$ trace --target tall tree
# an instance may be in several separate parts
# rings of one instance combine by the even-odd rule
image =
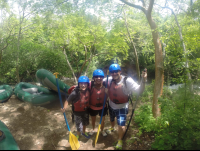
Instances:
[[[159,98],[162,94],[164,79],[164,73],[163,60],[163,56],[161,43],[159,38],[159,34],[156,23],[155,22],[152,17],[152,11],[154,3],[154,0],[149,0],[149,5],[150,6],[146,7],[147,5],[145,1],[143,0],[141,0],[142,4],[142,6],[131,3],[126,0],[119,0],[122,2],[128,5],[128,6],[136,8],[142,11],[145,15],[147,19],[152,31],[153,41],[155,49],[155,76],[154,93],[152,107],[153,115],[155,118],[160,115],[159,111],[158,102],[158,96]]]
[[[183,39],[182,29],[177,18],[177,16],[173,10],[173,9],[168,6],[167,5],[167,0],[166,0],[165,7],[161,7],[164,8],[169,9],[171,11],[175,18],[176,24],[179,30],[178,32],[180,40],[183,50],[183,51],[185,58],[186,62],[185,60],[185,67],[186,71],[185,69],[187,77],[189,81],[191,80],[191,76],[189,70],[189,61],[187,55],[188,55],[186,49],[185,43]]]
[[[3,52],[8,46],[10,44],[11,38],[13,35],[13,30],[15,26],[11,22],[12,13],[10,13],[9,5],[8,5],[7,1],[1,1],[0,4],[0,17],[1,15],[0,22],[0,64],[1,64],[3,53]]]
[[[26,30],[30,29],[30,27],[34,24],[28,19],[30,19],[32,15],[33,16],[37,8],[34,8],[32,7],[34,2],[33,1],[21,0],[16,0],[18,1],[14,2],[16,4],[18,13],[18,18],[19,16],[18,21],[19,23],[17,27],[18,32],[17,37],[17,47],[16,70],[17,82],[20,82],[19,69],[19,54],[21,45],[20,44],[23,34],[25,34]]]

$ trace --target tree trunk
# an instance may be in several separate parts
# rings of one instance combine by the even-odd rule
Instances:
[[[63,48],[63,52],[66,58],[66,60],[71,71],[75,81],[76,86],[78,84],[77,79],[72,68],[70,63],[68,59],[68,57],[66,53],[64,46]]]
[[[160,97],[162,95],[164,79],[164,73],[163,60],[163,56],[161,43],[159,38],[159,34],[157,30],[157,27],[155,23],[151,17],[152,16],[146,16],[152,30],[153,41],[155,48],[155,78],[154,91],[153,102],[152,106],[153,116],[156,117],[160,115],[160,111],[158,105],[158,97]]]
[[[148,9],[145,9],[145,5],[146,6],[144,1],[143,5],[144,7],[130,3],[125,0],[119,0],[130,6],[138,9],[142,10],[146,16],[146,17],[148,21],[152,31],[153,41],[155,49],[155,76],[154,93],[152,107],[153,116],[156,118],[156,117],[160,115],[160,110],[158,104],[158,96],[159,98],[162,94],[164,79],[164,75],[163,60],[163,56],[161,43],[159,37],[158,30],[157,32],[157,27],[155,23],[152,18],[151,13],[153,8],[154,2],[154,0],[150,0],[149,6]]]
[[[19,83],[20,82],[19,69],[19,55],[20,47],[20,43],[21,29],[21,24],[20,22],[20,27],[18,35],[18,41],[17,45],[18,49],[17,55],[16,66],[16,70],[17,82]]]

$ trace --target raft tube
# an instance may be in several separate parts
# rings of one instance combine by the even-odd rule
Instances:
[[[14,93],[19,99],[23,101],[28,102],[34,105],[42,105],[49,104],[49,103],[54,101],[59,100],[58,94],[55,92],[42,87],[35,85],[29,83],[21,82],[15,86]]]
[[[4,139],[0,141],[0,150],[20,150],[20,149],[17,144],[14,138],[6,125],[0,120],[0,130],[3,131],[3,132],[5,136],[5,137]]]
[[[11,86],[7,85],[1,85],[0,88],[0,103],[2,103],[6,101],[12,96],[13,92],[13,90]]]
[[[36,78],[38,81],[39,82],[44,86],[49,88],[50,89],[55,91],[58,92],[57,87],[56,81],[56,77],[50,72],[47,70],[43,69],[39,69],[36,73]],[[58,79],[58,80],[60,91],[62,94],[66,94],[68,93],[68,89],[71,87],[69,86],[63,82]]]

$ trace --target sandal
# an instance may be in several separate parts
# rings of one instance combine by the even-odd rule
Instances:
[[[104,137],[108,135],[107,134],[105,131],[101,131],[101,133]]]
[[[83,135],[83,136],[89,139],[90,137],[86,132],[81,134]]]
[[[111,132],[115,131],[115,129],[111,127],[112,128],[107,129],[106,132],[107,134],[111,134]]]
[[[90,133],[89,131],[89,135],[93,135],[95,132],[93,129]]]

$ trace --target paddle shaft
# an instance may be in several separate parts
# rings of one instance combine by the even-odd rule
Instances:
[[[59,98],[62,109],[63,107],[63,105],[60,92],[58,81],[57,76],[56,78],[57,88],[58,90]],[[70,130],[67,120],[65,112],[63,113],[65,120],[66,124],[69,131],[70,131]]]

